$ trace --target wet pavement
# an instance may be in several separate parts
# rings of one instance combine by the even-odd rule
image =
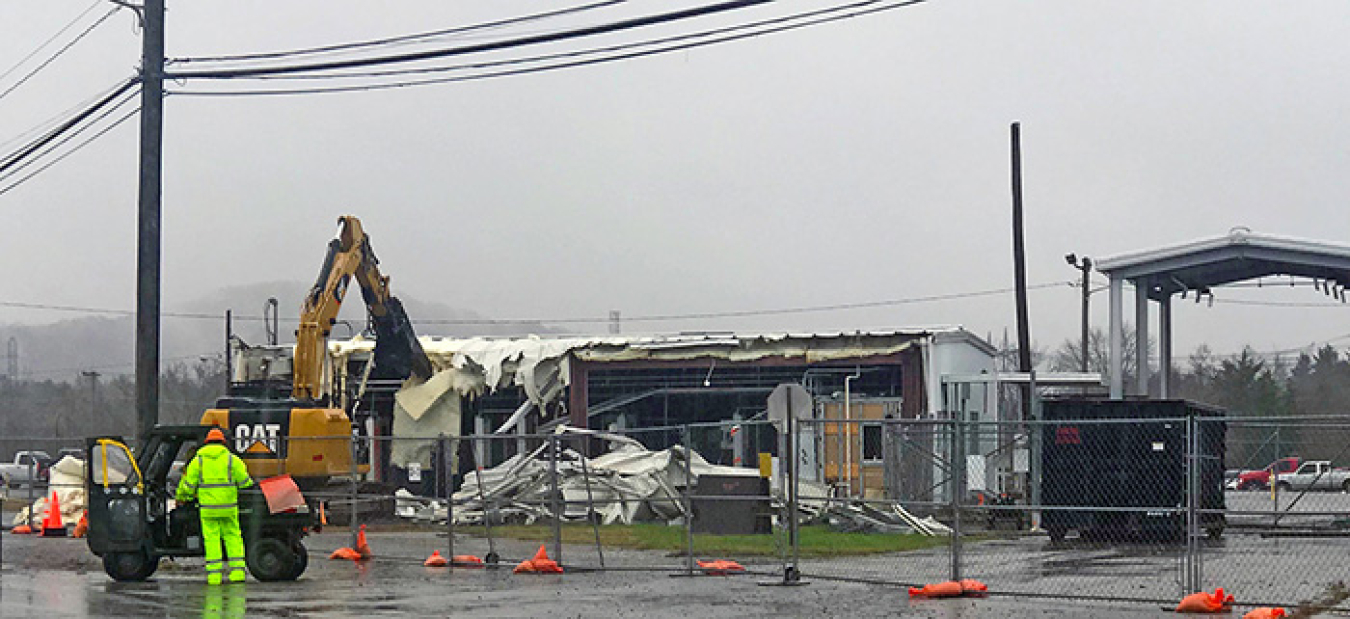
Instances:
[[[204,585],[200,561],[166,562],[152,580],[144,583],[111,582],[81,540],[5,535],[3,550],[5,562],[0,571],[0,617],[156,616],[185,617],[413,615],[440,616],[471,613],[476,616],[622,617],[765,616],[900,616],[950,618],[1002,616],[1051,617],[1105,617],[1174,616],[1153,604],[1090,603],[998,596],[980,599],[933,600],[911,599],[901,587],[817,580],[800,587],[760,586],[775,579],[767,575],[676,577],[665,571],[574,571],[561,575],[515,575],[508,569],[428,569],[413,559],[430,551],[433,537],[426,534],[372,533],[369,540],[378,557],[368,564],[326,560],[327,551],[349,542],[346,532],[321,534],[310,539],[312,564],[301,580],[289,583],[250,583],[212,587]],[[537,544],[510,541],[499,549],[508,557],[532,553]],[[481,540],[457,540],[461,547],[481,545]],[[657,552],[652,562],[670,562]]]

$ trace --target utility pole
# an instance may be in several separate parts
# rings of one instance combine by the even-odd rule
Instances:
[[[1086,374],[1089,370],[1089,297],[1091,293],[1090,286],[1090,273],[1093,266],[1093,261],[1085,255],[1080,261],[1076,254],[1070,253],[1065,256],[1066,262],[1070,265],[1080,270],[1082,275],[1081,286],[1081,371]]]
[[[90,400],[90,414],[89,423],[96,424],[98,395],[97,396],[98,380],[101,375],[98,371],[82,371],[81,375],[86,378],[90,379],[90,387],[91,391]]]
[[[1018,372],[1030,373],[1032,369],[1030,332],[1029,324],[1023,226],[1021,162],[1020,141],[1020,123],[1014,122],[1011,126],[1011,170],[1013,209],[1013,244],[1018,335]],[[1024,387],[1022,401],[1023,419],[1029,419],[1031,410],[1031,394],[1029,385]]]
[[[160,329],[161,225],[164,45],[165,35],[165,0],[143,0],[143,53],[141,69],[140,154],[139,177],[137,276],[136,351],[136,387],[137,439],[142,446],[158,420],[159,388]]]

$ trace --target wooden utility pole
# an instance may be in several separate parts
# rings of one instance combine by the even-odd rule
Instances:
[[[136,344],[136,389],[137,437],[140,444],[144,445],[150,431],[158,422],[160,341],[161,222],[164,46],[165,32],[165,0],[143,0],[143,55],[140,75],[141,81],[140,143],[138,222]]]
[[[1011,126],[1011,174],[1013,206],[1013,242],[1018,340],[1018,350],[1019,372],[1028,372],[1032,371],[1031,350],[1027,297],[1027,289],[1023,235],[1022,191],[1020,140],[1020,123],[1014,122]],[[1030,385],[1024,388],[1022,401],[1023,419],[1030,419]]]

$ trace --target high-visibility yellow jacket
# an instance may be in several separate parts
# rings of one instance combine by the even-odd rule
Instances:
[[[209,443],[201,447],[187,466],[175,494],[175,499],[181,502],[197,500],[203,517],[214,518],[237,517],[237,490],[253,485],[243,461],[231,453],[221,444]]]

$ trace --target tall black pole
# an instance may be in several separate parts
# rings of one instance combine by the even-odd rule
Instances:
[[[1013,201],[1013,244],[1018,335],[1018,359],[1020,372],[1028,372],[1032,371],[1031,350],[1027,297],[1027,290],[1023,233],[1021,160],[1020,145],[1020,123],[1014,122],[1011,126],[1012,197]],[[1030,395],[1029,388],[1022,393],[1023,419],[1030,419]]]
[[[136,348],[136,400],[138,441],[143,444],[158,420],[160,343],[161,205],[161,189],[163,109],[164,28],[165,10],[164,0],[144,0],[143,54],[141,72],[140,150],[138,220]]]
[[[1085,256],[1081,261],[1082,281],[1081,320],[1081,371],[1085,373],[1089,372],[1090,365],[1089,360],[1089,298],[1091,293],[1090,288],[1090,274],[1092,267],[1092,260]]]

